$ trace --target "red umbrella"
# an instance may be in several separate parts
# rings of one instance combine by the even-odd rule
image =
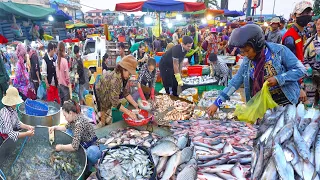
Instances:
[[[147,0],[149,1],[144,1],[125,3],[120,3],[116,4],[116,6],[115,10],[117,11],[134,12],[138,11],[149,12],[155,12],[153,11],[160,12],[164,12],[181,11],[186,12],[197,11],[201,10],[206,9],[206,7],[204,3],[192,2],[186,2],[171,0]]]

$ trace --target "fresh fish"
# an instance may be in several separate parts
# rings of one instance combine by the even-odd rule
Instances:
[[[233,153],[234,151],[233,147],[232,146],[229,142],[226,142],[222,150],[223,153]]]
[[[177,151],[174,155],[170,157],[167,163],[167,165],[163,175],[161,179],[163,180],[167,180],[171,178],[175,173],[178,166],[179,160],[180,162],[181,152],[179,151]]]
[[[252,175],[254,171],[254,170],[256,166],[257,161],[260,153],[259,152],[260,147],[259,149],[260,145],[259,143],[258,145],[254,146],[254,148],[252,154],[253,154],[252,157],[251,172]]]
[[[303,176],[304,180],[313,180],[313,178],[317,172],[316,172],[314,167],[311,163],[310,161],[306,160],[303,163]]]
[[[306,111],[305,113],[305,107],[303,103],[301,101],[297,107],[297,118],[301,120],[305,115]]]
[[[292,180],[294,179],[294,172],[292,166],[286,161],[284,153],[280,145],[279,144],[275,144],[273,148],[273,156],[276,167],[280,177],[283,179],[287,179]]]
[[[277,170],[273,160],[271,159],[270,159],[264,172],[262,175],[261,180],[277,180],[278,178]]]
[[[198,142],[194,142],[193,141],[194,145],[199,146],[201,146],[209,149],[218,150],[222,148],[223,147],[219,148],[215,148],[215,146],[211,146],[204,143]]]
[[[205,173],[198,173],[198,177],[196,177],[200,180],[225,180],[213,174]]]
[[[287,140],[292,136],[293,132],[293,123],[289,123],[285,125],[279,132],[274,139],[275,142],[281,144]]]
[[[286,107],[285,114],[284,119],[285,117],[285,123],[288,124],[290,122],[294,122],[296,118],[296,111],[297,113],[296,108],[296,106],[294,105],[287,105]]]
[[[239,163],[236,163],[232,169],[231,170],[232,175],[234,176],[239,180],[246,180],[245,176],[244,178],[244,173],[243,169]]]
[[[232,176],[229,171],[228,173],[218,172],[220,173],[216,173],[218,176],[224,179],[231,180],[236,180],[236,177]]]
[[[318,134],[315,141],[315,154],[314,156],[318,158],[315,158],[315,169],[318,173],[319,175],[320,171],[320,157],[319,159],[320,155],[320,134]]]
[[[282,114],[278,120],[276,125],[274,129],[273,128],[272,137],[274,138],[284,125],[285,123],[284,118],[284,114]]]
[[[115,138],[113,137],[111,137],[105,141],[105,145],[107,145],[111,143]]]
[[[294,158],[294,154],[290,149],[286,148],[284,149],[283,149],[285,156],[287,162],[289,162],[293,160]]]
[[[317,120],[318,120],[318,119],[320,115],[320,111],[319,110],[315,110],[314,116],[312,117],[311,121],[314,122]]]
[[[221,165],[227,163],[229,159],[216,159],[218,160],[214,160],[207,162],[208,163],[198,165],[198,167],[207,167],[215,165]]]
[[[305,129],[302,134],[302,136],[307,145],[308,149],[312,146],[311,145],[314,141],[318,132],[319,128],[319,124],[317,122],[313,122],[309,124]]]
[[[236,159],[250,156],[251,158],[252,152],[250,151],[243,151],[245,152],[241,152],[235,155],[231,156],[229,156],[229,159]]]
[[[273,127],[272,125],[271,127],[269,127],[266,131],[260,138],[260,142],[262,143],[266,141],[268,139],[272,132],[274,128]]]
[[[263,165],[264,158],[263,157],[264,149],[262,145],[261,144],[259,151],[259,156],[256,164],[255,167],[254,171],[252,175],[252,179],[255,180],[259,179],[259,178],[261,174],[263,169],[262,165]]]
[[[209,173],[213,174],[218,172],[222,172],[231,171],[234,166],[233,164],[224,164],[222,165],[212,166],[208,168],[204,168],[199,170],[201,172],[205,173]]]
[[[198,160],[202,161],[206,161],[210,160],[217,159],[227,154],[219,154],[217,155],[198,155]]]
[[[161,142],[151,149],[151,153],[158,156],[171,156],[176,153],[179,149],[173,142],[169,141],[161,141]]]
[[[165,170],[167,161],[168,159],[168,157],[164,156],[165,157],[161,157],[157,166],[157,167],[156,171],[158,175],[159,174],[163,171]]]
[[[197,172],[196,167],[195,165],[190,165],[186,167],[178,174],[176,179],[179,180],[195,180],[197,176]]]
[[[192,157],[194,152],[192,151],[194,151],[194,147],[192,146],[184,148],[181,152],[181,157],[179,162],[178,165],[188,162]]]
[[[160,158],[160,157],[154,154],[152,154],[153,161],[156,167],[158,165]]]
[[[303,132],[307,126],[311,121],[311,118],[302,118],[299,124],[298,129],[300,132]]]
[[[189,133],[186,133],[186,134],[178,138],[178,140],[177,145],[180,150],[181,150],[186,147],[187,144],[189,139]]]
[[[310,153],[309,148],[308,148],[306,143],[302,137],[301,136],[295,125],[294,128],[293,138],[295,145],[297,148],[297,150],[299,154],[304,160],[308,160],[310,157]]]

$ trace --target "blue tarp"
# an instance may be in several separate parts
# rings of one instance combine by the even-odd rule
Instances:
[[[144,11],[160,11],[164,12],[169,11],[167,12],[174,11],[184,11],[184,2],[171,0],[151,0],[144,2],[142,9]]]
[[[224,9],[224,16],[227,17],[236,17],[245,15],[243,12],[239,11],[231,10],[233,11],[227,10],[229,9]]]
[[[60,21],[67,21],[72,20],[72,16],[70,16],[63,11],[59,9],[57,4],[56,3],[52,3],[51,5],[50,3],[51,8],[55,9],[56,12],[53,15],[55,19],[55,20]]]

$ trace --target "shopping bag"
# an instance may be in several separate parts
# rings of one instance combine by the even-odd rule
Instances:
[[[37,91],[37,98],[40,99],[44,99],[46,95],[46,89],[44,85],[46,83],[41,82],[39,87]]]
[[[256,120],[263,117],[265,113],[268,109],[272,109],[278,106],[278,105],[273,99],[269,91],[268,82],[266,81],[263,85],[262,89],[244,105],[237,105],[234,113],[238,118],[240,121],[244,121],[252,124],[256,122]]]

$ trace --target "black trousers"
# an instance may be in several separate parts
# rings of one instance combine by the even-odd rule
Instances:
[[[160,67],[160,74],[162,79],[163,85],[165,89],[167,94],[170,94],[170,88],[171,86],[172,90],[174,96],[178,96],[177,92],[178,86],[178,84],[174,75],[174,73],[173,69],[169,69]]]

